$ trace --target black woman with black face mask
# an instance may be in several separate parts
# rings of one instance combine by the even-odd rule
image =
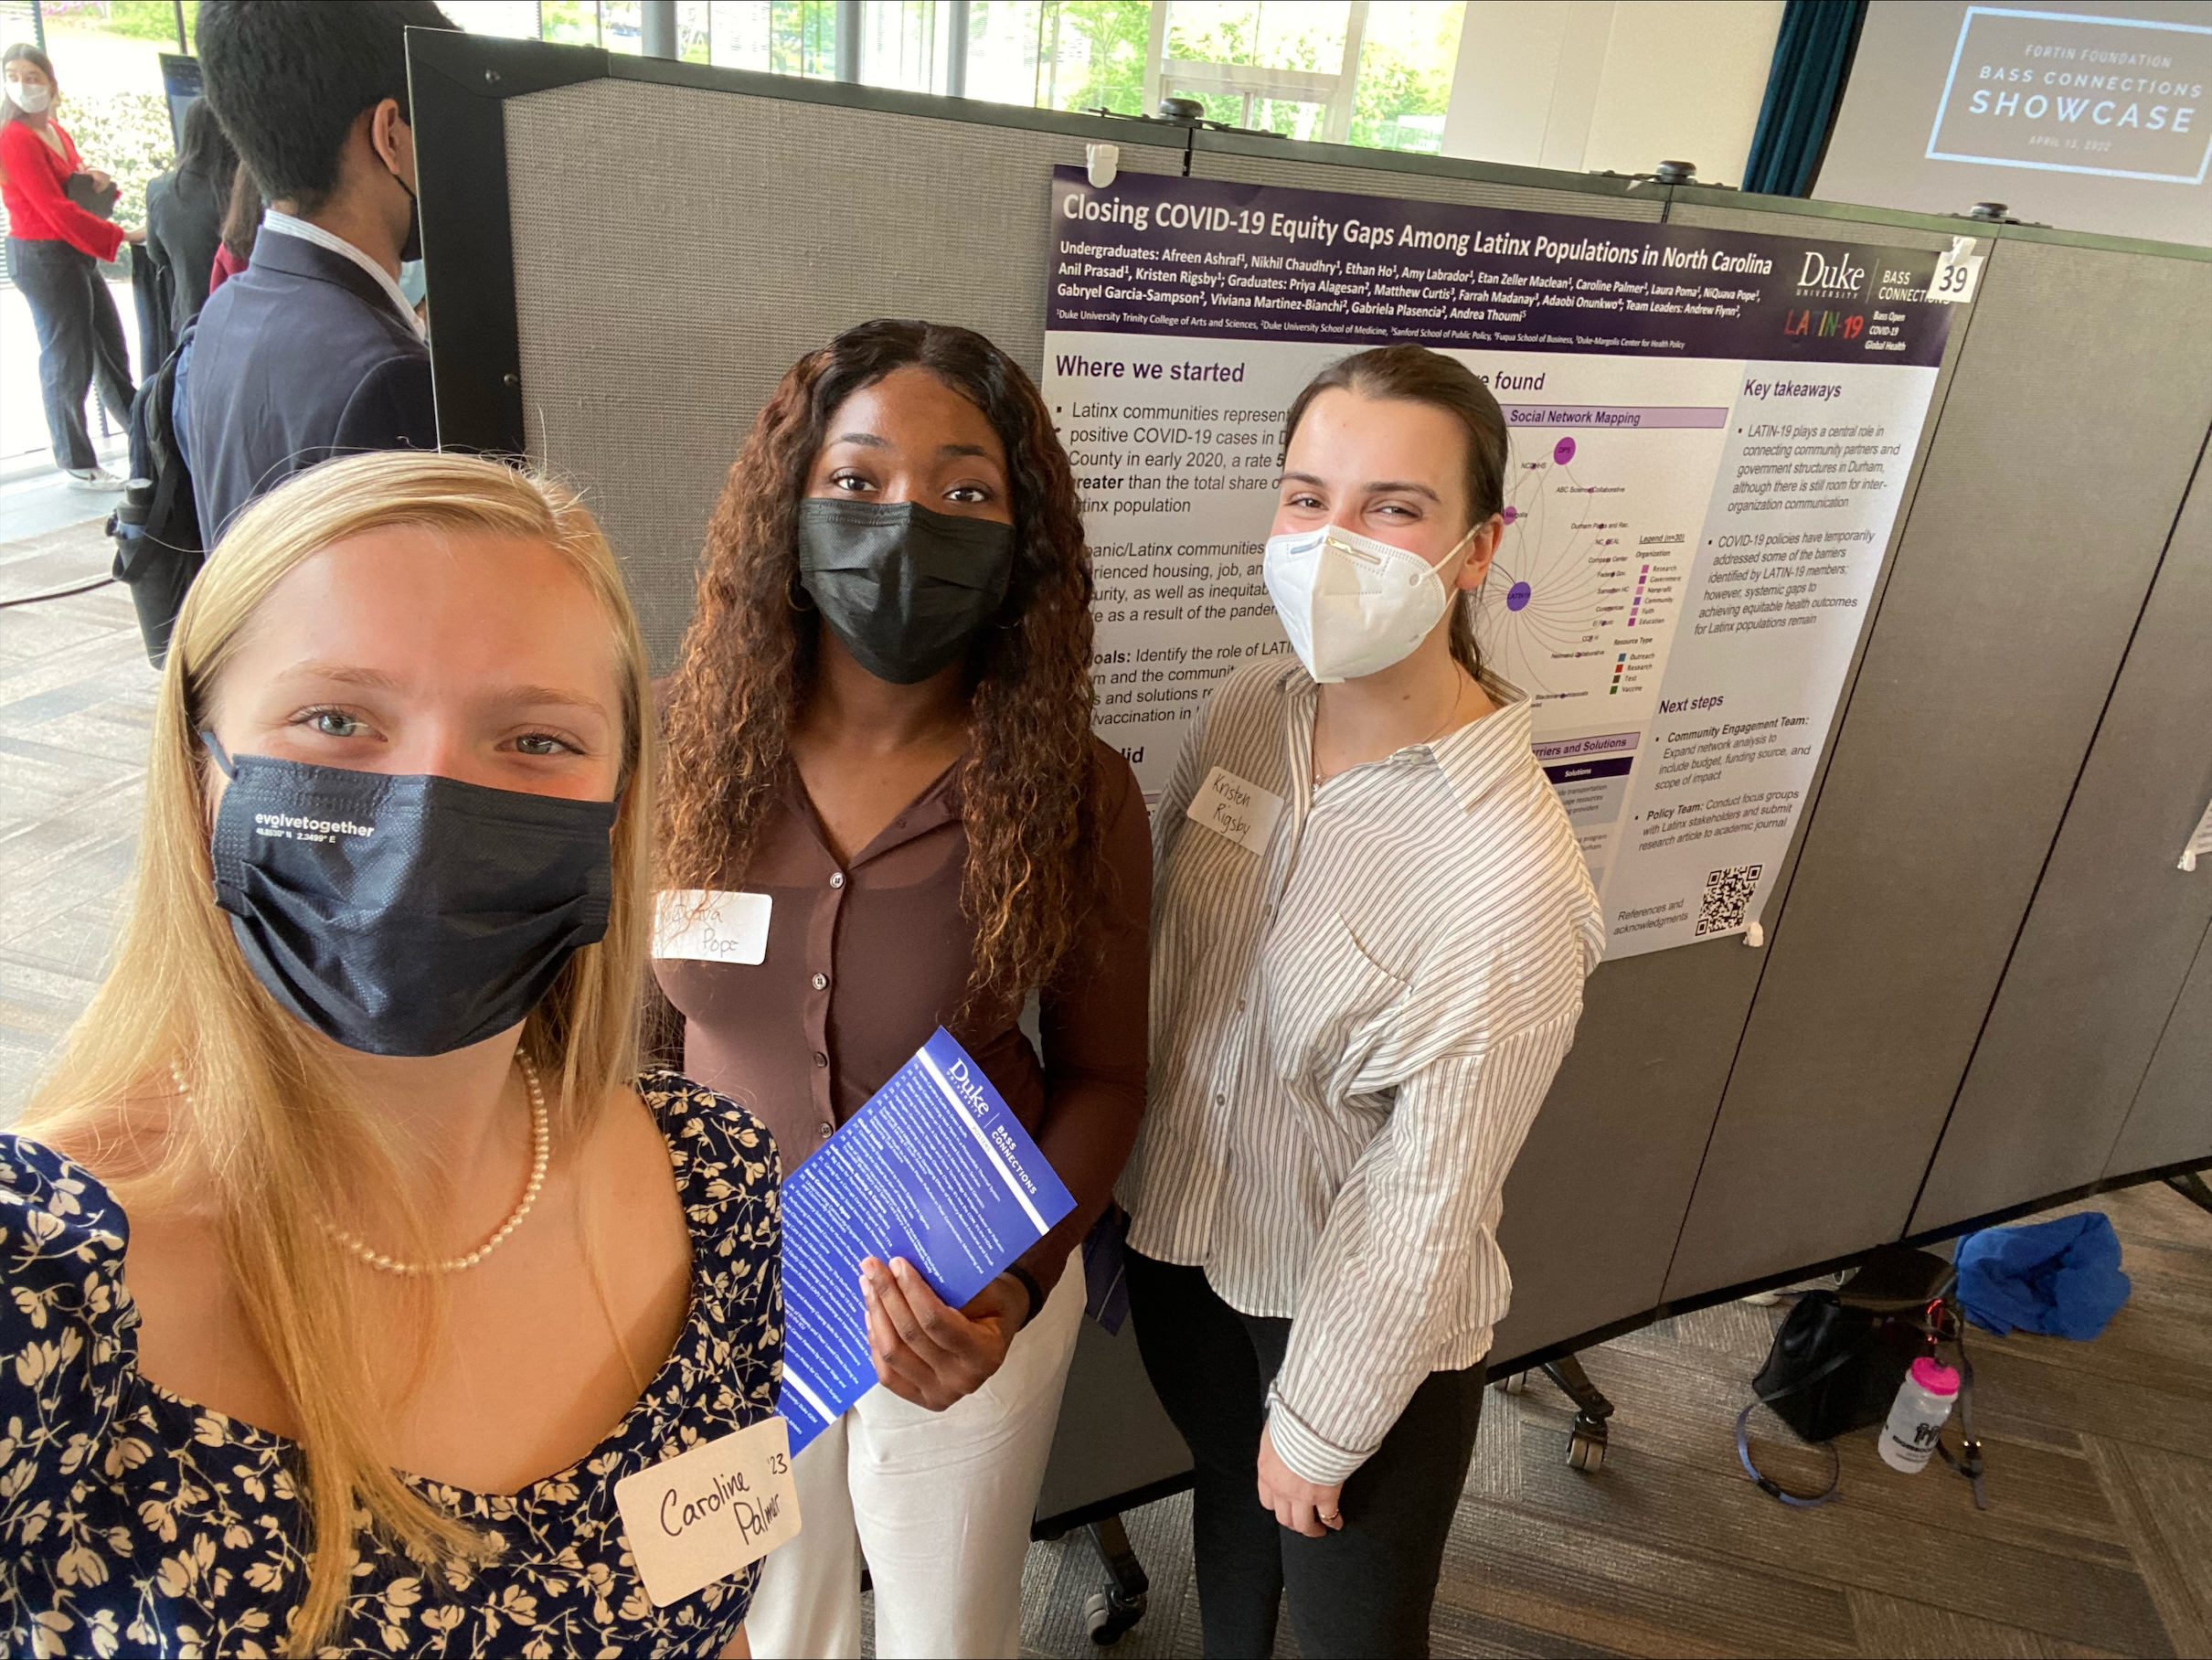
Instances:
[[[1018,1652],[1022,1559],[1084,1301],[1080,1263],[1068,1261],[1105,1207],[1143,1112],[1150,855],[1143,802],[1126,761],[1090,735],[1090,579],[1069,468],[1037,393],[1018,365],[971,330],[878,321],[855,328],[794,366],[759,416],[709,528],[697,616],[665,698],[661,888],[751,897],[715,904],[750,921],[716,944],[656,946],[655,973],[685,1027],[686,1067],[767,1119],[789,1176],[943,1024],[977,1059],[1078,1200],[1076,1211],[964,1309],[945,1307],[905,1262],[863,1267],[880,1382],[796,1460],[804,1533],[770,1558],[749,1629],[760,1655],[858,1655],[862,1558],[876,1585],[876,1653],[965,1655]],[[1019,1027],[1030,995],[1038,995],[1042,1057]]]

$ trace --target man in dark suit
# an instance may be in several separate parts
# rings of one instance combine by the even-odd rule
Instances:
[[[417,257],[416,170],[402,33],[407,27],[453,27],[432,0],[207,0],[199,14],[197,41],[206,98],[270,203],[248,270],[218,289],[202,312],[184,378],[185,437],[205,547],[211,548],[239,510],[295,473],[340,452],[437,446],[429,350],[398,282],[401,260]]]

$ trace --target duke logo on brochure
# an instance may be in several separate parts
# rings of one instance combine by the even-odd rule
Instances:
[[[989,1104],[984,1092],[984,1085],[972,1074],[968,1060],[963,1056],[944,1067],[943,1073],[954,1094],[975,1118],[982,1120],[989,1113]]]

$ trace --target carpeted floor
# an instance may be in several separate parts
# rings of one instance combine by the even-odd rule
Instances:
[[[2212,1655],[2212,1217],[2160,1184],[2101,1197],[2120,1230],[2135,1297],[2094,1344],[2032,1337],[1971,1339],[1991,1507],[1977,1514],[1968,1484],[1939,1465],[1908,1478],[1880,1463],[1869,1431],[1843,1444],[1843,1499],[1814,1513],[1791,1513],[1746,1482],[1735,1462],[1732,1422],[1784,1310],[1729,1304],[1645,1329],[1583,1357],[1590,1375],[1618,1406],[1603,1471],[1586,1478],[1564,1463],[1570,1410],[1541,1378],[1518,1399],[1489,1393],[1476,1459],[1449,1548],[1431,1633],[1438,1655],[1803,1655],[2019,1656]],[[1126,1518],[1153,1586],[1146,1617],[1110,1652],[1116,1655],[1196,1655],[1201,1651],[1186,1496],[1151,1506]],[[1026,1580],[1025,1654],[1058,1656],[1090,1655],[1082,1602],[1102,1580],[1086,1538],[1034,1547]],[[1761,1465],[1790,1485],[1818,1486],[1826,1461],[1762,1413]],[[1277,1653],[1297,1653],[1286,1629]]]

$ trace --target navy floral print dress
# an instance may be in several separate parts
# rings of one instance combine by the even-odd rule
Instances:
[[[0,1651],[16,1655],[276,1655],[307,1585],[307,1529],[295,1486],[298,1448],[288,1440],[184,1400],[151,1383],[138,1370],[137,1313],[122,1278],[129,1225],[120,1206],[88,1171],[33,1141],[0,1138]],[[782,1346],[777,1159],[769,1133],[744,1109],[672,1073],[654,1073],[637,1085],[665,1135],[694,1247],[690,1314],[668,1360],[617,1428],[580,1462],[511,1495],[479,1495],[408,1475],[418,1491],[504,1544],[489,1565],[432,1575],[362,1527],[348,1609],[326,1655],[712,1656],[739,1630],[758,1577],[758,1564],[663,1609],[651,1605],[633,1565],[612,1491],[630,1474],[770,1415],[779,1386]]]

